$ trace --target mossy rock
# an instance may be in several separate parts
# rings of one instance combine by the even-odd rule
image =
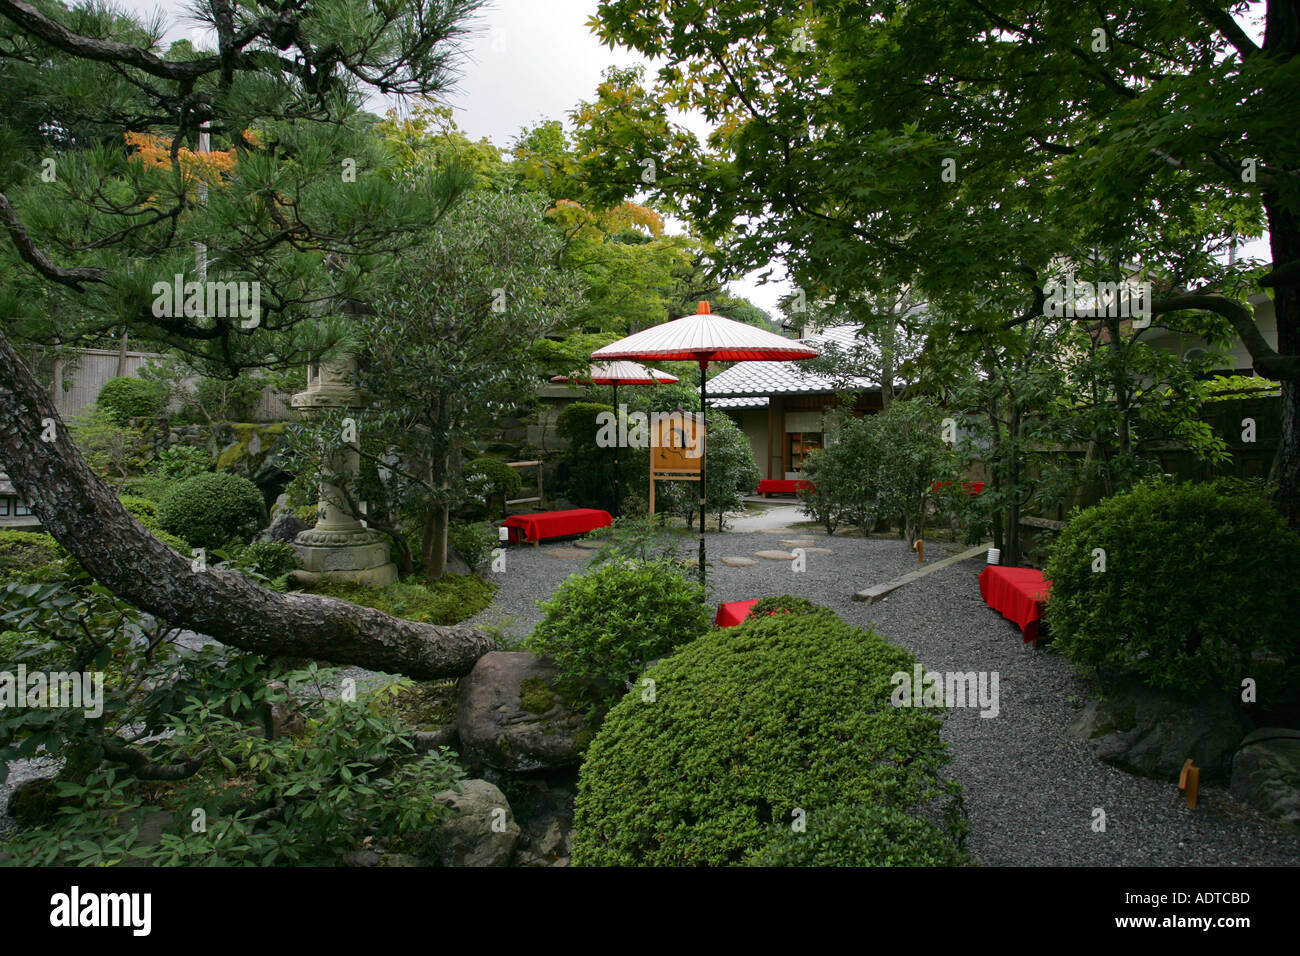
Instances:
[[[521,682],[520,689],[520,701],[522,709],[537,714],[543,714],[550,710],[555,703],[556,693],[541,677],[532,677]]]
[[[236,440],[221,451],[217,460],[217,470],[246,470],[250,472],[256,471],[256,467],[251,463],[253,459],[261,460],[269,453],[283,435],[285,430],[285,423],[262,424],[246,423],[232,424]],[[256,447],[255,451],[250,450],[250,444]]]

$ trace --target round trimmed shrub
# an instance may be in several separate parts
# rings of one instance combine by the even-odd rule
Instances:
[[[805,820],[806,831],[797,832],[787,825],[775,828],[772,839],[763,847],[745,859],[748,866],[819,867],[948,866],[969,865],[971,859],[943,830],[928,820],[912,816],[894,807],[869,806],[836,806],[809,813]]]
[[[157,528],[182,538],[195,548],[218,548],[236,539],[244,544],[260,528],[264,507],[261,493],[253,483],[242,476],[219,472],[198,475],[181,482],[166,497],[157,510]]]
[[[710,610],[704,603],[704,589],[677,563],[665,557],[647,561],[613,560],[564,581],[551,600],[542,604],[543,616],[530,641],[530,649],[555,659],[559,683],[571,697],[590,696],[592,683],[612,688],[603,698],[610,703],[623,695],[626,683],[637,679],[646,664],[705,634],[712,625]]]
[[[1058,537],[1043,573],[1053,584],[1045,616],[1057,647],[1078,665],[1090,667],[1115,666],[1135,672],[1151,687],[1188,690],[1214,686],[1233,692],[1250,673],[1252,655],[1261,650],[1293,661],[1298,650],[1294,608],[1300,607],[1300,536],[1288,530],[1281,516],[1254,487],[1232,479],[1208,483],[1174,484],[1148,481],[1075,515]]]
[[[639,690],[626,695],[608,714],[581,767],[575,810],[572,861],[578,865],[737,865],[772,842],[777,827],[789,827],[799,808],[814,822],[820,809],[850,805],[908,811],[955,790],[938,775],[948,756],[939,736],[939,708],[895,707],[891,702],[893,673],[911,673],[915,658],[871,632],[847,624],[828,611],[754,616],[738,627],[715,630],[650,668],[643,677],[654,680],[653,700]]]
[[[96,405],[105,412],[115,425],[127,426],[133,418],[155,419],[161,414],[167,401],[167,388],[160,383],[129,376],[112,378],[103,385],[96,400]]]
[[[490,457],[481,457],[471,462],[465,469],[465,476],[471,487],[481,487],[484,492],[491,496],[500,495],[507,499],[517,497],[522,485],[522,480],[517,470],[508,466],[504,461]]]

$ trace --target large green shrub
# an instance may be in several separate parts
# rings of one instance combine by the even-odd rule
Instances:
[[[700,585],[684,573],[682,566],[666,557],[647,561],[614,560],[564,581],[551,600],[541,605],[544,614],[529,643],[530,649],[554,657],[561,686],[574,698],[592,693],[591,684],[611,688],[606,699],[616,699],[624,693],[625,683],[636,679],[648,662],[671,652],[707,632],[713,622]]]
[[[581,767],[573,837],[573,863],[581,865],[710,865],[739,863],[771,842],[776,826],[790,826],[800,809],[814,822],[820,811],[842,804],[909,811],[955,790],[938,776],[947,758],[935,709],[892,706],[893,673],[911,672],[915,658],[870,631],[848,625],[830,612],[798,613],[753,616],[739,627],[715,630],[646,671],[655,693],[631,692],[608,714]]]
[[[833,867],[920,866],[957,866],[969,864],[969,858],[947,833],[930,821],[915,817],[893,806],[835,806],[809,814],[804,822],[806,829],[799,832],[786,825],[774,828],[772,840],[745,860],[751,866]]]
[[[175,487],[160,504],[157,514],[157,524],[160,529],[179,536],[196,548],[218,548],[234,540],[245,544],[261,525],[264,508],[261,492],[246,478],[228,473],[205,473],[187,479]]]
[[[1044,571],[1053,588],[1045,616],[1057,646],[1078,665],[1115,665],[1133,670],[1152,687],[1194,689],[1213,683],[1227,690],[1240,689],[1242,677],[1250,676],[1252,654],[1261,649],[1294,661],[1298,643],[1295,610],[1300,604],[1300,537],[1287,529],[1281,517],[1258,491],[1240,482],[1224,480],[1201,484],[1144,483],[1075,515],[1058,538]]]
[[[167,398],[167,389],[162,383],[129,376],[112,378],[102,386],[95,404],[105,411],[115,425],[127,426],[133,418],[155,419],[163,412]]]

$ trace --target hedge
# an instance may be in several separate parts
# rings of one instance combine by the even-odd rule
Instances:
[[[241,476],[219,472],[201,474],[187,479],[172,489],[157,509],[157,527],[181,538],[198,548],[219,548],[234,540],[245,544],[261,526],[264,509],[262,496],[256,485]]]
[[[1300,603],[1300,535],[1288,530],[1282,517],[1257,489],[1237,480],[1194,484],[1144,483],[1075,515],[1057,539],[1043,573],[1053,583],[1045,617],[1056,646],[1080,667],[1116,666],[1134,672],[1152,687],[1191,690],[1212,686],[1235,692],[1252,670],[1255,654],[1262,652],[1295,661],[1300,631],[1293,620]]]

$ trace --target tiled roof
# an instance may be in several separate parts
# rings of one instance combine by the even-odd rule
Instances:
[[[710,394],[709,403],[710,408],[725,409],[756,408],[766,407],[769,403],[768,397],[722,397],[716,399]]]
[[[711,407],[727,407],[713,401],[715,396],[721,399],[782,394],[824,394],[836,391],[836,380],[808,372],[801,362],[765,362],[753,361],[737,363],[707,382]],[[845,350],[855,345],[858,325],[844,325],[830,328],[802,340],[814,346],[832,342]],[[854,386],[863,390],[877,389],[879,384],[866,378],[851,380]]]

